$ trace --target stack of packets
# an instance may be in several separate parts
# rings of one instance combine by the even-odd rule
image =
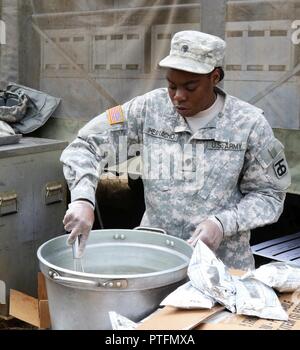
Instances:
[[[300,267],[286,262],[275,262],[264,265],[255,270],[248,272],[241,277],[234,276],[230,274],[228,269],[202,241],[198,241],[191,259],[188,270],[188,274],[190,281],[177,289],[165,298],[160,304],[164,306],[168,305],[180,308],[212,308],[217,302],[233,313],[259,317],[267,319],[287,321],[289,317],[282,307],[278,298],[276,292],[293,292],[300,288]]]
[[[231,275],[228,269],[203,242],[199,240],[194,250],[188,269],[189,282],[186,283],[167,296],[160,304],[162,306],[171,306],[183,309],[210,309],[219,304],[223,305],[226,309],[233,313],[242,315],[255,316],[266,319],[284,321],[288,321],[288,315],[283,308],[277,296],[276,292],[293,292],[300,289],[300,266],[284,262],[275,262],[264,265],[255,270],[246,273],[240,277]],[[117,330],[124,329],[134,329],[139,325],[114,312],[110,312],[110,317],[113,329]]]
[[[113,311],[109,311],[109,316],[111,324],[113,330],[135,330],[138,324],[119,314]]]

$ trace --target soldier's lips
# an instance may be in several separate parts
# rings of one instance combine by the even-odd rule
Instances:
[[[182,106],[175,105],[175,107],[178,111],[182,111],[189,110],[189,108]]]
[[[176,109],[178,113],[184,115],[189,113],[190,109],[182,106],[175,106]]]

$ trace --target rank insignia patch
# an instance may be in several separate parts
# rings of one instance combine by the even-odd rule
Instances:
[[[125,121],[124,114],[121,106],[116,106],[106,111],[108,119],[109,124],[112,125],[122,123]]]

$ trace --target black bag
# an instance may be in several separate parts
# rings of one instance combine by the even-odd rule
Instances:
[[[60,104],[61,99],[31,88],[14,83],[9,83],[6,87],[6,92],[10,94],[10,98],[7,101],[12,104],[17,102],[17,99],[25,105],[26,104],[26,109],[23,115],[24,110],[20,111],[19,119],[13,122],[9,122],[11,126],[16,133],[25,134],[30,133],[34,131],[46,123],[51,116]],[[0,107],[0,112],[3,107],[10,108],[9,106]],[[6,103],[4,98],[1,103]],[[27,99],[25,103],[25,95]],[[0,117],[0,120],[5,120]],[[14,105],[13,108],[17,108]]]

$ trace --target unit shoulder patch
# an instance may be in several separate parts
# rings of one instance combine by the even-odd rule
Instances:
[[[117,124],[124,123],[125,119],[124,113],[122,108],[119,104],[119,106],[116,106],[106,111],[107,116],[109,124],[112,125]]]
[[[288,168],[286,160],[284,154],[277,159],[273,162],[273,167],[276,175],[279,179],[281,178],[288,173]]]

